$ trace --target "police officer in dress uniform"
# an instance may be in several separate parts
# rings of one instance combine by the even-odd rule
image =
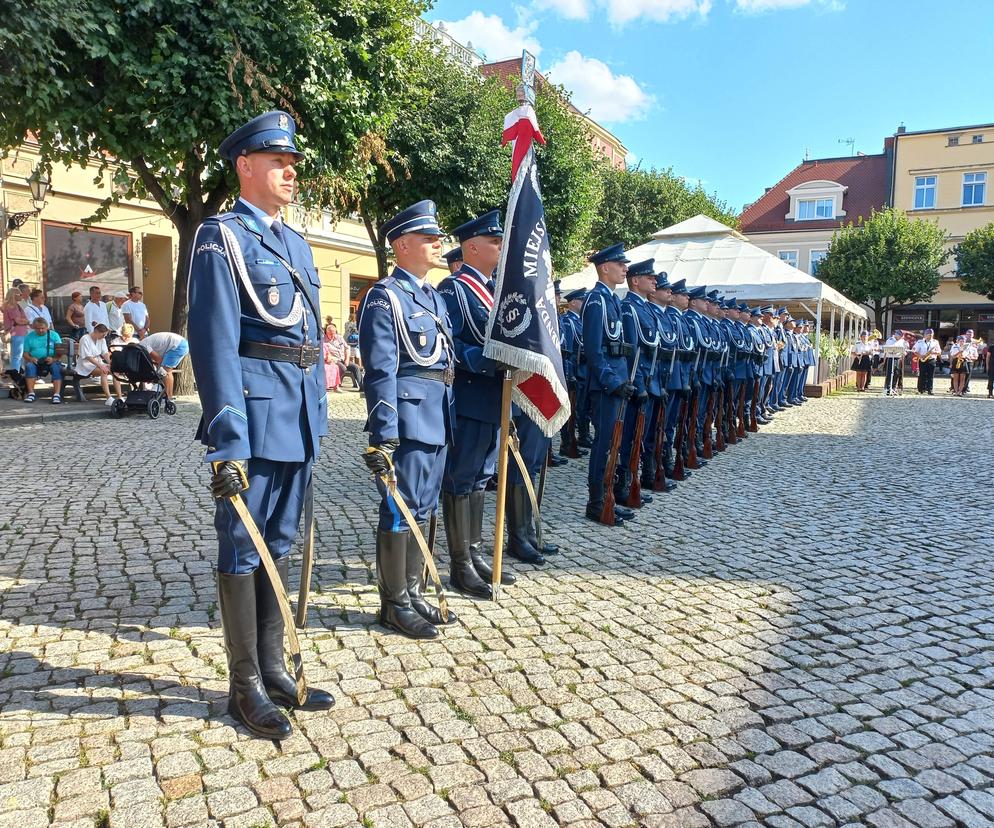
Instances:
[[[753,354],[752,367],[751,371],[753,380],[747,387],[746,399],[750,423],[756,426],[766,424],[770,421],[763,414],[761,408],[761,401],[763,385],[766,379],[766,370],[768,354],[768,343],[765,333],[765,327],[762,322],[762,311],[758,306],[750,309],[748,313],[750,334],[752,338]]]
[[[772,305],[768,305],[761,308],[762,325],[760,330],[765,346],[765,358],[761,374],[760,393],[758,408],[760,415],[767,420],[771,420],[774,412],[770,402],[776,376],[779,370],[779,354],[777,344],[778,340],[775,333],[774,309]]]
[[[450,273],[456,273],[461,267],[463,263],[463,256],[461,247],[457,247],[443,254],[443,258],[447,265]]]
[[[674,450],[675,436],[679,425],[681,409],[686,401],[688,406],[694,380],[694,372],[697,359],[697,347],[686,313],[689,307],[689,291],[684,278],[671,283],[671,304],[666,310],[678,331],[677,345],[679,350],[670,380],[671,395],[667,405],[665,435],[664,469],[667,477],[672,476],[674,469]],[[690,471],[684,471],[685,479],[690,476]]]
[[[482,532],[486,485],[496,471],[503,373],[494,360],[483,356],[483,347],[495,286],[492,276],[499,260],[503,237],[499,211],[493,210],[462,224],[453,231],[463,252],[463,264],[454,274],[441,282],[438,289],[452,321],[456,360],[454,385],[456,418],[454,444],[448,454],[442,486],[443,513],[451,563],[450,581],[452,588],[471,597],[490,598],[492,570],[484,558]],[[514,574],[504,570],[501,583],[514,584]]]
[[[389,470],[391,463],[397,474],[397,490],[425,535],[431,514],[437,507],[448,446],[452,443],[454,423],[452,334],[445,303],[425,278],[431,268],[440,266],[441,236],[435,203],[427,199],[404,209],[381,227],[398,263],[390,276],[372,285],[358,314],[360,350],[365,372],[365,393],[368,416],[364,430],[369,433],[369,446],[362,457],[368,468],[377,476]],[[439,610],[424,600],[424,561],[419,547],[387,488],[377,479],[381,500],[376,541],[376,560],[381,624],[414,639],[435,638],[438,624],[455,622],[454,613],[443,619]]]
[[[581,365],[582,341],[581,321],[579,313],[586,290],[581,288],[565,293],[566,311],[559,317],[562,356],[567,387],[573,398],[573,414],[561,430],[561,450],[572,441],[580,420],[580,408],[582,404],[580,382],[586,377],[585,360]],[[580,449],[577,441],[579,456],[585,455],[587,451]]]
[[[590,449],[593,444],[590,433],[591,419],[591,410],[589,390],[589,372],[586,355],[583,345],[583,335],[581,315],[584,301],[588,291],[583,287],[566,294],[567,310],[563,320],[571,326],[575,342],[576,382],[576,409],[574,418],[577,432],[577,446],[583,449]]]
[[[731,345],[735,352],[732,368],[732,415],[729,428],[737,429],[739,422],[739,401],[743,400],[742,415],[745,419],[745,402],[754,377],[753,369],[754,343],[748,326],[749,308],[745,303],[736,304],[733,299],[731,311],[729,332]],[[743,422],[743,437],[747,434]]]
[[[626,405],[623,433],[616,474],[615,495],[617,502],[624,503],[628,500],[632,483],[631,456],[636,449],[635,436],[638,414],[642,412],[645,426],[651,416],[650,406],[662,395],[656,367],[660,342],[656,316],[648,302],[648,295],[654,291],[656,278],[652,258],[629,265],[627,275],[629,289],[622,303],[622,320],[623,338],[632,355],[628,357],[629,373],[634,369],[635,394]],[[641,495],[640,507],[653,499],[646,489]],[[638,447],[641,456],[644,432]]]
[[[690,305],[685,315],[697,346],[696,365],[696,385],[698,393],[697,412],[688,412],[688,416],[696,415],[695,442],[698,455],[698,468],[707,465],[707,461],[699,457],[703,451],[704,423],[714,380],[714,371],[715,361],[712,356],[717,346],[710,324],[706,317],[708,307],[707,286],[697,286],[689,290]],[[685,443],[685,449],[689,449],[689,443]]]
[[[281,739],[291,735],[291,724],[276,705],[321,711],[335,704],[330,693],[310,688],[305,704],[297,704],[295,680],[286,668],[283,652],[284,627],[276,594],[246,528],[229,499],[241,495],[276,564],[285,589],[288,581],[290,550],[297,532],[321,438],[327,431],[327,401],[321,369],[319,278],[306,240],[282,223],[279,210],[292,201],[297,164],[302,156],[294,144],[295,124],[286,112],[274,111],[258,116],[228,136],[219,147],[220,156],[235,167],[242,194],[230,212],[208,218],[196,231],[189,277],[189,339],[191,360],[203,409],[197,437],[207,447],[205,459],[215,465],[211,481],[218,541],[217,589],[229,670],[229,713],[259,737]]]
[[[656,452],[660,421],[665,431],[666,410],[673,374],[678,365],[677,354],[679,330],[667,311],[673,296],[666,272],[660,272],[654,276],[654,286],[649,295],[649,306],[655,317],[660,339],[656,357],[657,385],[660,393],[652,402],[650,413],[646,419],[646,432],[643,441],[642,455],[641,484],[643,489],[651,489],[655,483],[656,469]],[[661,491],[671,491],[677,484],[665,478]],[[665,452],[665,439],[661,452]]]
[[[557,315],[557,324],[560,338],[561,348],[562,350],[562,342],[563,332],[561,315],[558,313],[562,303],[561,280],[556,279],[553,283],[554,287],[555,304]],[[551,438],[549,440],[547,455],[547,464],[549,468],[554,468],[569,464],[568,458],[553,450]],[[565,356],[564,359],[564,372],[565,370]]]
[[[588,367],[588,390],[596,431],[589,459],[588,480],[588,501],[585,514],[590,520],[599,520],[604,503],[604,478],[613,431],[623,404],[635,394],[635,386],[631,383],[621,322],[621,303],[614,291],[625,280],[628,262],[623,245],[618,242],[589,257],[596,270],[598,281],[585,297],[582,312],[583,349]],[[634,511],[621,506],[615,506],[615,525],[634,516]]]

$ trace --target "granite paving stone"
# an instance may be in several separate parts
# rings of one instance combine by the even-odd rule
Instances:
[[[364,444],[365,402],[355,391],[329,397],[329,433],[315,467],[316,550],[307,628],[299,631],[306,676],[339,699],[331,712],[290,712],[295,735],[280,744],[251,738],[227,713],[227,672],[214,581],[216,543],[202,450],[193,439],[200,413],[195,401],[182,401],[176,416],[34,420],[3,425],[9,446],[84,445],[98,450],[107,469],[128,469],[128,475],[104,475],[88,494],[89,520],[78,520],[78,501],[63,466],[17,450],[6,455],[7,500],[37,504],[35,519],[0,522],[0,828],[201,828],[345,826],[577,826],[934,828],[994,826],[994,580],[986,576],[994,527],[994,489],[977,484],[955,509],[911,510],[922,492],[976,477],[975,458],[989,455],[988,402],[937,395],[884,399],[877,380],[869,394],[845,392],[789,409],[613,530],[583,519],[587,465],[580,459],[548,472],[543,505],[545,539],[561,547],[540,569],[505,560],[519,578],[495,603],[449,597],[461,621],[430,642],[392,636],[376,623],[375,490],[356,454]],[[441,526],[435,555],[445,581],[450,562]],[[296,596],[300,546],[293,550],[290,592]],[[879,472],[897,462],[902,474],[882,486]],[[492,538],[493,498],[488,496],[484,537]]]

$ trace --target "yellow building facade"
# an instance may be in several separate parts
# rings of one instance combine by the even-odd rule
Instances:
[[[991,189],[994,172],[994,123],[973,126],[917,131],[908,131],[901,126],[894,136],[893,168],[890,203],[913,218],[935,221],[949,236],[949,250],[959,244],[970,231],[994,221],[994,194]],[[892,312],[892,326],[916,329],[932,326],[941,340],[971,328],[987,342],[994,336],[994,304],[986,297],[963,290],[957,277],[955,256],[951,256],[944,268],[942,284],[930,302],[905,306]]]
[[[85,300],[89,285],[99,285],[105,296],[136,283],[142,287],[154,330],[168,330],[172,314],[176,263],[178,258],[178,234],[155,202],[134,200],[113,205],[106,219],[87,228],[82,224],[113,191],[113,182],[120,165],[110,164],[103,172],[96,161],[84,168],[53,167],[50,190],[41,212],[28,220],[0,244],[0,283],[5,293],[15,278],[43,289],[59,328],[73,290],[81,290]],[[365,289],[377,279],[377,265],[373,247],[361,222],[348,219],[333,221],[329,213],[290,206],[283,218],[308,239],[322,281],[321,302],[323,315],[332,316],[340,330]],[[31,211],[33,207],[27,180],[39,162],[38,147],[28,142],[0,161],[0,202],[9,213]],[[429,275],[435,283],[448,271],[438,270]]]

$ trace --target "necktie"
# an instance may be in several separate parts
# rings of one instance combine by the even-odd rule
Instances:
[[[491,278],[486,281],[486,286],[488,290],[492,293],[494,293],[496,288],[496,284],[495,280]]]
[[[274,235],[279,242],[282,248],[282,252],[285,252],[289,259],[289,254],[283,233],[283,229],[282,222],[278,219],[272,223],[271,228]]]

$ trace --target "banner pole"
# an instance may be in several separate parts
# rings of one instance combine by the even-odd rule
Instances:
[[[497,490],[495,520],[492,574],[492,595],[495,602],[499,600],[500,594],[504,537],[504,528],[508,458],[508,447],[511,413],[512,379],[510,371],[505,371],[502,388],[497,475]]]

